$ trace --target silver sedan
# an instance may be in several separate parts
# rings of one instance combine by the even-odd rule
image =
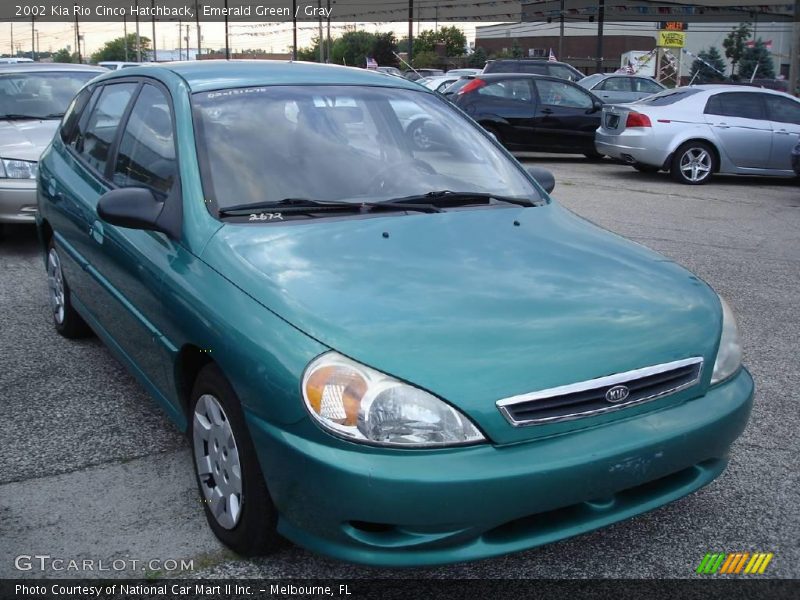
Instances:
[[[17,64],[0,65],[0,227],[5,223],[33,223],[36,209],[36,177],[39,156],[51,140],[68,105],[76,92],[84,83],[107,70],[101,67],[48,63],[21,63]]]
[[[644,172],[669,171],[676,181],[694,185],[706,183],[714,173],[795,177],[790,158],[792,149],[800,137],[800,100],[781,92],[745,86],[727,85],[699,85],[668,90],[631,104],[610,105],[604,106],[600,129],[596,131],[595,145],[598,152],[623,161]]]
[[[575,83],[591,91],[602,100],[604,104],[633,102],[664,90],[664,86],[650,77],[642,75],[633,75],[609,73],[599,73],[585,77]]]

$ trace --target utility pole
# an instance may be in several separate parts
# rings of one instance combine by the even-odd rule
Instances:
[[[76,10],[75,15],[75,34],[76,50],[78,58],[78,63],[83,63],[80,45],[80,36],[78,15]]]
[[[140,34],[139,25],[138,4],[138,0],[136,0],[136,7],[137,11],[135,23],[136,29],[136,46],[137,62],[141,62],[141,49]]]
[[[800,83],[800,0],[795,0],[794,11],[794,18],[792,26],[792,37],[790,47],[790,58],[789,93],[793,95],[797,95],[796,91]]]
[[[408,54],[408,63],[412,65],[413,55],[413,0],[409,0],[408,9],[408,46],[407,50]]]
[[[560,0],[560,14],[559,18],[560,24],[559,31],[558,54],[558,59],[563,61],[563,49],[564,27],[565,0]]]
[[[197,48],[197,52],[196,56],[198,60],[201,53],[201,32],[199,16],[198,0],[195,0],[195,24],[196,28]]]
[[[292,60],[297,60],[297,20],[296,16],[297,12],[296,0],[293,0],[292,4],[293,18],[293,33],[292,56]]]
[[[322,0],[318,0],[318,29],[319,51],[319,62],[324,64],[324,54],[323,31],[322,17],[321,14]]]
[[[14,49],[13,25],[13,21],[10,22],[11,31],[10,38],[11,52],[10,54],[12,57],[15,56]]]
[[[156,31],[155,8],[155,0],[151,0],[151,4],[152,36],[152,62],[157,62],[156,37]]]
[[[327,58],[326,62],[331,62],[332,58],[331,35],[331,0],[327,0],[327,29],[326,50],[326,54]]]
[[[183,59],[182,42],[181,40],[183,29],[182,21],[180,19],[179,21],[178,40],[179,44],[178,45],[179,53],[178,60],[180,61]]]
[[[36,62],[36,57],[35,34],[35,20],[33,16],[31,18],[31,32],[32,54],[32,60]]]
[[[123,18],[124,48],[124,59],[126,62],[129,60],[128,51],[127,24],[127,18],[125,14],[123,14]]]
[[[224,29],[225,27],[225,56],[226,60],[230,60],[229,34],[228,21],[228,0],[225,0],[224,6],[225,10]]]
[[[190,53],[190,47],[189,45],[190,37],[189,33],[190,29],[190,24],[187,23],[185,27],[185,37],[186,57],[187,61],[191,60]]]
[[[603,37],[603,31],[605,11],[605,0],[599,0],[598,7],[598,24],[597,39],[596,62],[596,69],[598,73],[603,73],[603,54],[604,50]]]

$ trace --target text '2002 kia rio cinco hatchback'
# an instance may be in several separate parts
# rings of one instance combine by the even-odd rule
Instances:
[[[190,437],[201,502],[215,535],[240,554],[267,553],[283,536],[310,549],[350,561],[397,566],[471,560],[529,548],[632,517],[699,489],[724,471],[730,446],[746,424],[753,396],[753,380],[743,367],[733,315],[707,284],[658,254],[609,233],[563,209],[492,137],[441,98],[411,82],[358,69],[298,63],[206,61],[126,69],[100,76],[79,92],[39,167],[39,221],[56,329],[68,338],[93,329]],[[421,150],[410,135],[421,127],[430,143]],[[537,175],[548,190],[553,184],[546,171]]]

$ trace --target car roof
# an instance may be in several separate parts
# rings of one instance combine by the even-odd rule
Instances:
[[[698,85],[692,85],[690,87],[713,93],[728,92],[758,92],[765,93],[787,97],[794,98],[794,97],[787,93],[782,91],[769,89],[769,88],[758,87],[745,84],[732,85],[728,84],[702,84]]]
[[[68,63],[35,63],[7,63],[0,64],[0,73],[41,72],[68,71],[86,72],[107,73],[107,69],[92,65],[88,65]]]
[[[382,73],[375,71],[353,67],[297,61],[263,60],[198,60],[163,63],[158,63],[109,72],[101,79],[106,80],[118,77],[128,77],[140,74],[156,75],[160,72],[171,72],[181,77],[188,85],[192,92],[207,91],[231,88],[276,85],[357,85],[404,88],[418,91],[421,87],[405,79],[388,77]]]
[[[575,84],[577,83],[563,78],[553,76],[540,74],[524,73],[482,73],[472,76],[463,76],[466,78],[479,78],[489,81],[503,79],[541,79]]]

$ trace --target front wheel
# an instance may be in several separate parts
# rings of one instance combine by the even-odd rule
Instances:
[[[193,449],[195,471],[200,497],[209,526],[220,541],[237,553],[244,556],[266,554],[278,549],[283,541],[277,532],[277,512],[269,495],[257,458],[254,446],[247,429],[239,402],[230,384],[216,365],[210,363],[200,371],[192,392],[192,413],[188,429]]]
[[[52,238],[48,246],[47,263],[46,267],[49,291],[49,298],[54,327],[59,334],[68,339],[80,338],[89,335],[91,331],[87,324],[72,306],[70,290],[63,273],[60,255]]]
[[[673,155],[670,172],[673,179],[678,182],[689,185],[699,185],[707,183],[716,168],[714,151],[708,143],[698,142],[688,142],[679,147]]]

